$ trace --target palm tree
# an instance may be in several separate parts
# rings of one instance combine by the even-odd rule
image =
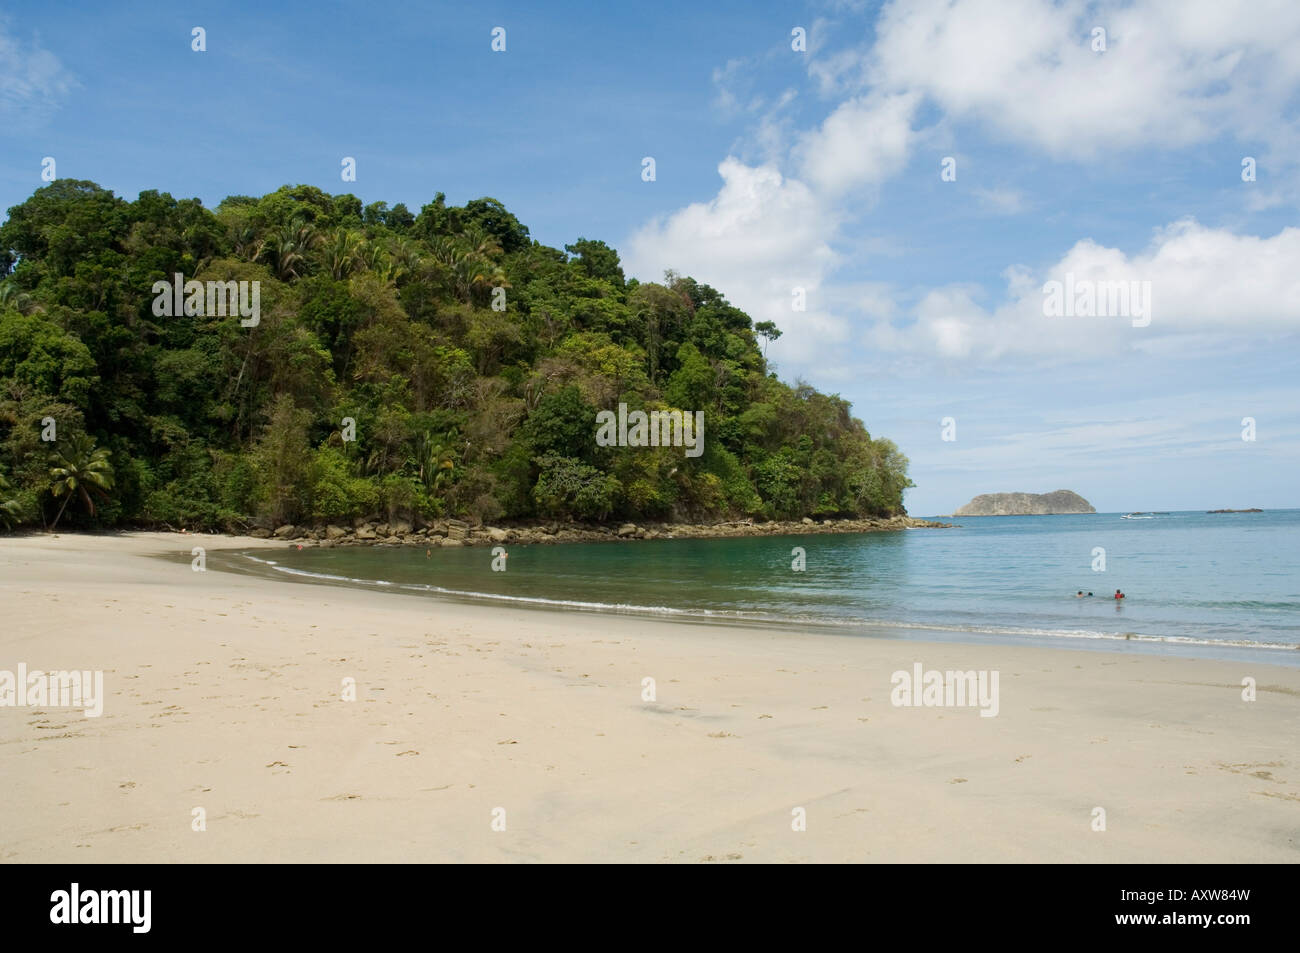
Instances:
[[[493,235],[476,226],[471,226],[459,236],[468,253],[481,259],[494,258],[502,253],[502,247]]]
[[[228,234],[232,245],[232,250],[237,257],[253,260],[258,258],[262,249],[262,244],[257,241],[256,231],[252,224],[246,222],[231,227]]]
[[[341,280],[346,278],[362,264],[362,240],[357,234],[340,227],[333,232],[322,246],[320,256],[324,268],[335,280]]]
[[[64,500],[50,528],[54,529],[71,499],[79,495],[92,516],[96,513],[91,493],[107,497],[107,492],[113,488],[114,477],[108,450],[95,447],[95,441],[87,435],[77,435],[66,450],[56,451],[51,457],[50,475],[53,482],[50,489],[53,496],[58,497],[63,496]]]
[[[456,271],[456,291],[465,302],[471,301],[475,292],[492,286],[501,272],[491,263],[467,254],[458,264]]]
[[[11,306],[21,314],[28,315],[34,312],[44,312],[44,308],[39,305],[28,293],[20,291],[12,281],[6,281],[0,284],[0,310]]]
[[[415,242],[404,236],[400,236],[390,242],[389,247],[389,256],[396,266],[396,276],[412,275],[417,273],[421,263],[421,257],[419,249]]]
[[[388,254],[384,247],[377,242],[370,242],[363,245],[360,252],[359,261],[364,268],[379,275],[383,280],[391,275],[393,267]]]
[[[437,236],[429,244],[435,260],[447,268],[451,274],[454,293],[464,302],[469,302],[493,287],[510,287],[502,268],[493,260],[493,256],[500,254],[501,248],[494,238],[480,230],[472,229],[455,237]]]
[[[9,528],[17,522],[21,515],[21,508],[18,500],[14,498],[7,498],[8,493],[12,488],[2,473],[0,473],[0,522],[5,528]]]
[[[428,430],[416,437],[415,454],[419,478],[426,489],[435,489],[451,477],[454,469],[454,451]]]
[[[322,241],[322,237],[310,223],[297,223],[284,226],[272,233],[262,245],[257,257],[266,259],[280,281],[287,281],[300,277],[304,273],[309,262],[309,256]]]

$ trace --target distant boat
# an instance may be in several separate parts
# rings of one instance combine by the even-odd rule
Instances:
[[[1136,512],[1127,514],[1121,516],[1121,519],[1153,519],[1154,515],[1143,512]]]

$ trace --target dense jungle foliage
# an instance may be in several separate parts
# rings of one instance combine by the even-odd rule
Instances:
[[[131,203],[88,181],[58,180],[9,211],[0,241],[0,525],[161,526],[239,530],[254,525],[345,522],[365,517],[424,521],[453,516],[475,520],[692,520],[890,515],[902,513],[908,463],[891,441],[871,437],[843,399],[783,383],[769,370],[761,344],[781,334],[771,321],[757,324],[711,287],[669,272],[662,284],[625,279],[617,253],[602,241],[579,239],[562,251],[541,245],[502,204],[488,197],[449,207],[441,193],[417,213],[307,186],[285,187],[260,198],[232,195],[211,211],[199,201],[147,190]],[[680,447],[601,447],[595,441],[597,411],[629,406],[705,413],[704,453],[688,459]],[[260,322],[245,328],[237,316],[157,316],[153,286],[179,272],[189,281],[260,281]]]

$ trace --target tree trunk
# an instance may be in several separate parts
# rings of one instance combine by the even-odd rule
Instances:
[[[58,512],[53,522],[49,527],[49,531],[53,532],[55,528],[73,494],[70,492],[65,495],[63,503]]]

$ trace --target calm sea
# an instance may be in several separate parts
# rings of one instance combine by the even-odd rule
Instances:
[[[508,545],[507,571],[492,571],[489,548],[432,549],[400,547],[254,551],[236,557],[249,570],[386,590],[537,605],[803,627],[874,636],[1089,646],[1300,664],[1300,509],[1248,514],[1177,512],[1141,520],[1120,519],[1120,514],[966,518],[957,529],[920,529],[889,533],[536,546]],[[804,549],[806,569],[794,571],[795,547]],[[1118,606],[1111,597],[1119,587],[1128,597]],[[1074,598],[1080,588],[1092,598]]]

